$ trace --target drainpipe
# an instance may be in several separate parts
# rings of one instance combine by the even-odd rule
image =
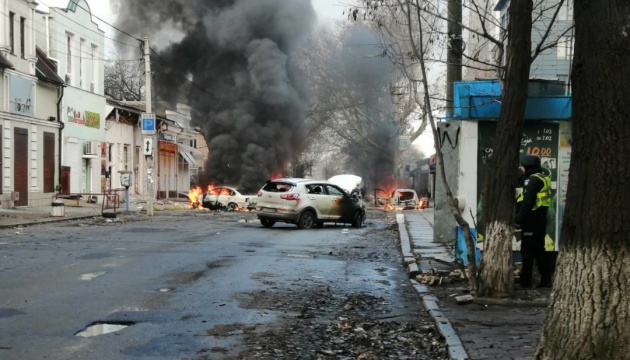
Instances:
[[[62,139],[63,129],[65,128],[65,124],[62,120],[61,115],[62,111],[61,110],[61,104],[64,94],[65,85],[61,85],[58,89],[57,114],[57,120],[60,126],[59,130],[58,143],[59,154],[58,155],[58,184],[59,194],[65,189],[62,189],[62,162],[63,158],[62,145]]]

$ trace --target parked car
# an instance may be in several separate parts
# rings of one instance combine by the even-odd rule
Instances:
[[[397,189],[392,192],[390,197],[389,202],[391,206],[397,208],[410,209],[414,209],[418,208],[419,200],[416,192],[412,189]]]
[[[257,196],[255,195],[242,195],[236,188],[227,186],[220,186],[214,188],[202,195],[201,201],[200,202],[204,208],[215,210],[223,209],[225,210],[232,211],[240,209],[247,209],[252,210],[256,208]]]
[[[340,186],[328,181],[318,180],[285,178],[268,181],[258,193],[257,215],[263,227],[272,227],[277,222],[282,222],[295,224],[301,229],[306,229],[323,226],[324,222],[349,223],[354,227],[360,227],[365,220],[366,213],[364,201],[352,196]]]

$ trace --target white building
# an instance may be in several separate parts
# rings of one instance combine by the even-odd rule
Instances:
[[[37,12],[36,31],[37,45],[45,51],[50,58],[58,63],[58,75],[65,81],[66,87],[62,103],[61,119],[64,124],[62,135],[62,174],[61,192],[65,194],[90,193],[102,193],[106,188],[106,176],[103,161],[106,157],[104,120],[106,116],[104,90],[104,33],[93,20],[88,3],[84,0],[70,0],[66,8],[50,8],[49,13]]]
[[[28,0],[0,0],[0,100],[0,194],[1,207],[22,206],[36,206],[49,205],[59,183],[59,130],[61,126],[58,121],[61,112],[58,105],[63,93],[63,81],[56,74],[55,64],[49,60],[44,52],[36,48],[35,39],[35,12],[36,2]],[[13,203],[12,199],[20,198]]]

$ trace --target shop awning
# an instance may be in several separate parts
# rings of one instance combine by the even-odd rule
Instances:
[[[202,152],[199,150],[193,147],[187,145],[181,144],[177,144],[179,147],[180,148],[180,152],[186,152],[190,153],[193,157],[196,156],[202,157]]]
[[[197,162],[196,161],[190,153],[184,151],[180,151],[180,155],[190,166],[195,167],[197,166]]]

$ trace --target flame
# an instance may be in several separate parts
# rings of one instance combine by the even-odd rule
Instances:
[[[281,178],[283,178],[283,175],[281,173],[277,172],[276,173],[272,172],[270,176],[271,181],[272,180],[275,180]]]
[[[203,193],[203,191],[201,187],[196,187],[191,189],[190,189],[188,193],[188,197],[190,201],[189,207],[195,209],[199,207],[200,205],[200,197]]]

